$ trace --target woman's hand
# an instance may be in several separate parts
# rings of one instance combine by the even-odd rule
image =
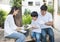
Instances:
[[[19,31],[23,29],[21,27],[16,27],[18,28],[15,30]]]

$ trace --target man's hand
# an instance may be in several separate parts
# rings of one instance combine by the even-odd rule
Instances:
[[[46,21],[45,25],[52,26],[53,24],[53,22],[51,21],[47,22]]]

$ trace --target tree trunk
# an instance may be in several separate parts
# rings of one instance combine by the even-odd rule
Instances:
[[[19,14],[17,14],[14,20],[15,20],[15,24],[20,27],[22,26],[22,8],[20,8],[20,10]]]

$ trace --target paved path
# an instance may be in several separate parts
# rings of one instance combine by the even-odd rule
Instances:
[[[60,42],[60,32],[59,32],[56,30],[54,30],[55,34],[54,32],[55,38],[55,42]]]

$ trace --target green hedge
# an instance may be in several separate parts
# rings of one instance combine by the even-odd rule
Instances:
[[[4,26],[4,22],[7,15],[7,12],[3,10],[0,10],[0,27],[3,27]]]

